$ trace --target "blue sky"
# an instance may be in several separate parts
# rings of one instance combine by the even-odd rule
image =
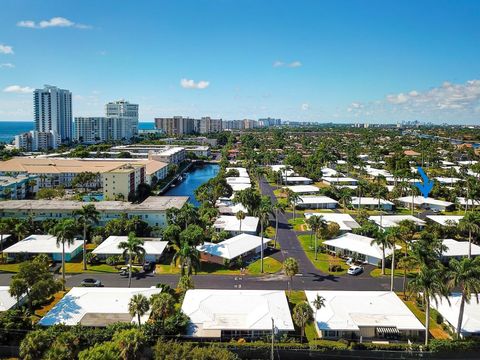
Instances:
[[[107,0],[98,1],[2,0],[0,15],[0,120],[27,120],[32,118],[31,90],[46,84],[56,85],[74,92],[74,116],[102,116],[105,101],[123,98],[140,104],[140,120],[151,121],[156,116],[184,115],[221,117],[225,119],[257,118],[269,116],[292,120],[347,122],[392,122],[415,119],[440,123],[480,123],[480,1],[442,1],[336,0],[328,1],[284,0],[280,1],[254,0],[129,1]]]

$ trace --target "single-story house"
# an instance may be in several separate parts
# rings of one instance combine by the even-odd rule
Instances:
[[[469,241],[459,241],[452,239],[443,239],[442,243],[446,248],[446,250],[442,252],[441,257],[442,261],[448,262],[451,258],[455,258],[460,259],[468,256],[469,246]],[[473,243],[471,245],[471,253],[472,257],[480,256],[480,246]]]
[[[218,209],[220,214],[225,215],[237,215],[235,214],[239,211],[243,211],[246,215],[248,213],[247,209],[241,203],[233,204],[233,201],[228,199],[218,199],[215,205]]]
[[[394,176],[389,172],[387,170],[374,168],[368,165],[363,169],[367,172],[368,176],[375,177],[381,176],[385,177],[389,177]]]
[[[463,217],[464,216],[444,215],[427,215],[426,218],[430,220],[443,226],[447,226],[449,222],[453,224],[457,225],[459,222]]]
[[[381,210],[388,211],[392,211],[394,208],[394,203],[390,201],[384,199],[380,199],[371,197],[352,197],[351,201],[351,205],[355,208],[362,207],[360,208],[373,209],[377,209],[380,207]]]
[[[284,165],[270,165],[270,168],[275,172],[281,172],[282,175],[292,176],[294,176],[296,175],[294,171],[290,169],[289,170],[285,170],[286,166]]]
[[[254,339],[271,335],[273,319],[273,324],[280,334],[295,331],[285,291],[281,290],[226,290],[194,289],[186,291],[181,310],[191,319],[187,332],[188,337],[226,339],[235,338]]]
[[[399,226],[400,222],[407,220],[414,222],[419,230],[423,229],[426,224],[426,222],[414,216],[410,215],[383,215],[381,216],[370,216],[368,220],[375,222],[379,227],[384,229],[392,227]]]
[[[262,248],[262,238],[259,236],[247,234],[243,233],[218,243],[205,242],[205,243],[196,247],[199,252],[202,260],[224,265],[225,260],[230,261],[240,258],[246,259],[260,253]],[[263,249],[266,249],[270,239],[264,237],[263,242]]]
[[[462,337],[476,337],[480,336],[480,295],[476,296],[472,293],[469,305],[465,302],[463,319],[460,333]],[[431,307],[440,313],[444,319],[444,322],[448,324],[455,333],[457,330],[461,301],[461,293],[453,293],[448,297],[448,301],[444,298],[439,299],[438,303],[431,301]]]
[[[300,196],[300,199],[296,205],[297,208],[302,209],[335,209],[338,205],[338,201],[326,196]]]
[[[435,180],[444,185],[451,185],[455,184],[460,181],[462,180],[462,179],[454,177],[435,177]]]
[[[109,236],[91,252],[99,258],[107,258],[111,256],[117,256],[123,254],[124,250],[119,247],[119,244],[128,240],[128,236]],[[158,262],[162,255],[168,244],[168,241],[162,241],[157,238],[144,238],[144,243],[142,246],[145,251],[145,261]]]
[[[324,176],[326,177],[322,177],[322,181],[326,184],[331,185],[348,185],[355,186],[358,184],[358,180],[350,177],[328,177]]]
[[[454,203],[446,201],[434,199],[429,197],[425,198],[422,196],[413,197],[413,203],[416,208],[427,209],[442,211],[450,210],[454,207]],[[411,208],[412,202],[412,196],[406,196],[395,199],[402,207]]]
[[[227,177],[226,180],[227,184],[231,185],[231,186],[235,184],[251,184],[251,181],[249,177]]]
[[[0,312],[6,311],[16,307],[21,304],[26,300],[25,296],[21,296],[20,299],[15,298],[17,297],[12,297],[9,292],[10,287],[8,286],[0,286]]]
[[[218,232],[223,230],[229,232],[233,235],[237,235],[243,233],[251,234],[252,235],[256,235],[258,230],[259,224],[259,218],[257,217],[247,216],[242,220],[237,219],[235,215],[222,215],[218,217],[213,226]]]
[[[468,202],[468,207],[470,208],[475,207],[479,207],[480,205],[480,200],[475,200],[469,199]],[[463,197],[457,197],[457,199],[456,199],[459,205],[463,208],[467,205],[467,200]]]
[[[289,189],[293,192],[297,194],[314,194],[319,192],[320,190],[319,188],[313,185],[290,185],[292,186],[283,187]]]
[[[288,177],[283,176],[282,180],[284,184],[304,185],[312,184],[313,182],[313,180],[309,178],[305,177],[297,176],[286,176]]]
[[[4,250],[8,257],[16,257],[24,255],[29,256],[35,256],[39,254],[45,254],[51,257],[53,261],[60,262],[62,258],[62,244],[57,244],[57,237],[50,235],[31,235],[26,238],[16,243]],[[79,254],[82,253],[83,245],[83,241],[75,239],[72,244],[65,243],[65,261],[69,262]]]
[[[335,169],[331,169],[331,168],[326,167],[321,169],[322,175],[322,177],[331,177],[338,176],[339,174]],[[340,174],[340,176],[344,176],[342,175]]]
[[[228,167],[224,170],[227,172],[230,170],[237,170],[239,174],[239,177],[249,177],[248,173],[246,169],[247,168],[239,167]]]
[[[333,339],[349,339],[363,341],[367,340],[394,339],[405,340],[418,338],[424,334],[425,328],[422,324],[394,292],[386,291],[321,291],[305,291],[308,302],[313,307],[316,329],[320,338]],[[316,311],[313,302],[318,294],[325,299],[325,306]]]
[[[232,183],[228,185],[230,185],[234,193],[243,190],[247,189],[252,187],[252,185],[248,183],[239,183],[241,184],[236,183]],[[233,194],[232,197],[233,199]]]
[[[351,215],[343,213],[311,213],[308,212],[304,213],[306,220],[312,216],[322,216],[326,222],[333,222],[338,224],[341,232],[350,231],[356,228],[360,228],[360,226],[354,219]]]
[[[346,233],[334,239],[324,241],[324,244],[327,250],[335,254],[339,254],[345,256],[353,257],[360,261],[376,266],[382,261],[382,247],[376,244],[372,244],[373,238],[351,233]],[[392,248],[385,248],[385,256],[388,256],[392,254]],[[396,247],[399,249],[402,247],[398,246]]]
[[[155,294],[159,294],[162,289],[153,287],[149,288],[127,288],[105,287],[74,287],[40,320],[39,324],[43,326],[49,326],[61,324],[72,326],[78,325],[96,327],[105,327],[114,323],[121,322],[138,324],[137,316],[132,316],[129,311],[129,303],[134,294],[141,294],[148,298]],[[141,324],[145,323],[150,318],[150,310],[145,315],[141,316]]]

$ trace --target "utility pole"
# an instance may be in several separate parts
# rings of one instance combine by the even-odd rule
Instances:
[[[275,319],[271,318],[272,322],[272,328],[271,345],[271,355],[270,359],[273,360],[274,360],[274,341],[275,329],[274,320]]]

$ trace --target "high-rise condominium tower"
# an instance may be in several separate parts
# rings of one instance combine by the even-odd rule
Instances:
[[[36,131],[45,133],[52,132],[57,136],[60,143],[69,143],[72,139],[72,96],[70,91],[58,88],[54,86],[45,85],[43,89],[36,89],[34,92],[34,114]]]
[[[105,114],[107,118],[119,118],[118,122],[119,134],[115,137],[129,139],[138,135],[139,104],[132,104],[127,101],[123,100],[117,100],[119,101],[110,102],[105,105]]]

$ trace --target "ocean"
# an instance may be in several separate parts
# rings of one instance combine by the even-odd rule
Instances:
[[[14,139],[15,135],[16,135],[33,130],[35,126],[33,121],[0,121],[0,143],[11,143]],[[139,122],[139,129],[145,130],[149,130],[154,129],[154,122]]]

